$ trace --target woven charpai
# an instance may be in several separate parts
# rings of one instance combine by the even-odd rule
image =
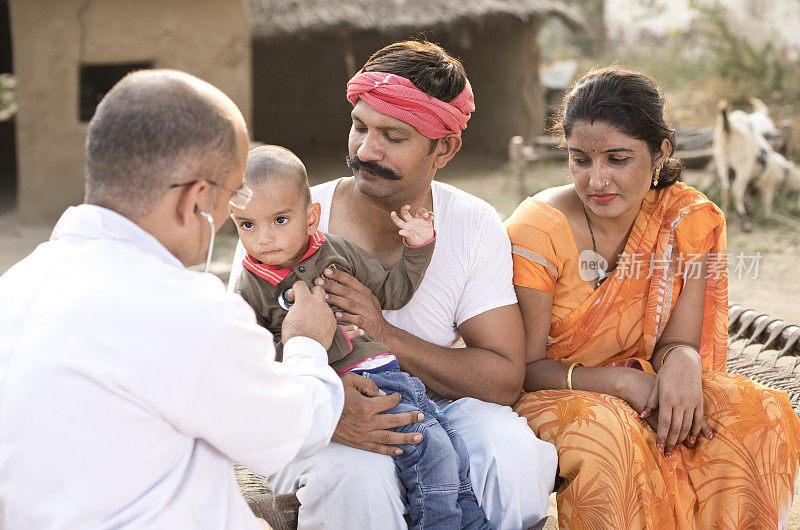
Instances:
[[[746,377],[763,384],[787,392],[793,409],[800,415],[800,326],[736,305],[731,305],[729,309],[729,328],[728,371]]]

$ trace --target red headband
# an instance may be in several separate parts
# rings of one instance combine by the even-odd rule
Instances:
[[[360,98],[381,113],[386,114],[413,126],[424,136],[431,139],[438,139],[450,134],[461,135],[461,131],[466,128],[471,114],[475,109],[473,94],[468,79],[462,92],[448,103],[428,95],[417,88],[405,77],[383,72],[361,72],[356,74],[347,84],[347,99],[354,107]]]

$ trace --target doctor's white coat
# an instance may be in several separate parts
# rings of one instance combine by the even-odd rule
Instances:
[[[339,377],[327,366],[327,354],[320,344],[304,337],[287,342],[283,364],[275,363],[271,335],[257,325],[253,311],[238,296],[229,294],[214,276],[187,270],[159,241],[123,216],[100,206],[83,205],[66,210],[49,240],[0,278],[0,528],[260,528],[237,488],[229,457],[258,473],[269,474],[295,458],[306,458],[327,444],[342,410],[343,394]]]

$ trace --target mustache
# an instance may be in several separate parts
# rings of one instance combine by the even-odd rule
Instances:
[[[402,179],[403,177],[392,170],[383,166],[381,166],[373,162],[364,162],[357,156],[346,156],[346,164],[354,171],[363,170],[374,175],[390,180],[397,181]]]

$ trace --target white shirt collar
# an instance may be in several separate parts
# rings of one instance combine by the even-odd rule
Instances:
[[[121,241],[129,241],[147,253],[161,257],[166,263],[185,268],[183,264],[154,236],[126,217],[112,210],[100,206],[88,204],[82,204],[78,206],[71,206],[64,212],[54,228],[50,240],[57,240],[62,238],[75,237],[89,239],[111,239]]]

